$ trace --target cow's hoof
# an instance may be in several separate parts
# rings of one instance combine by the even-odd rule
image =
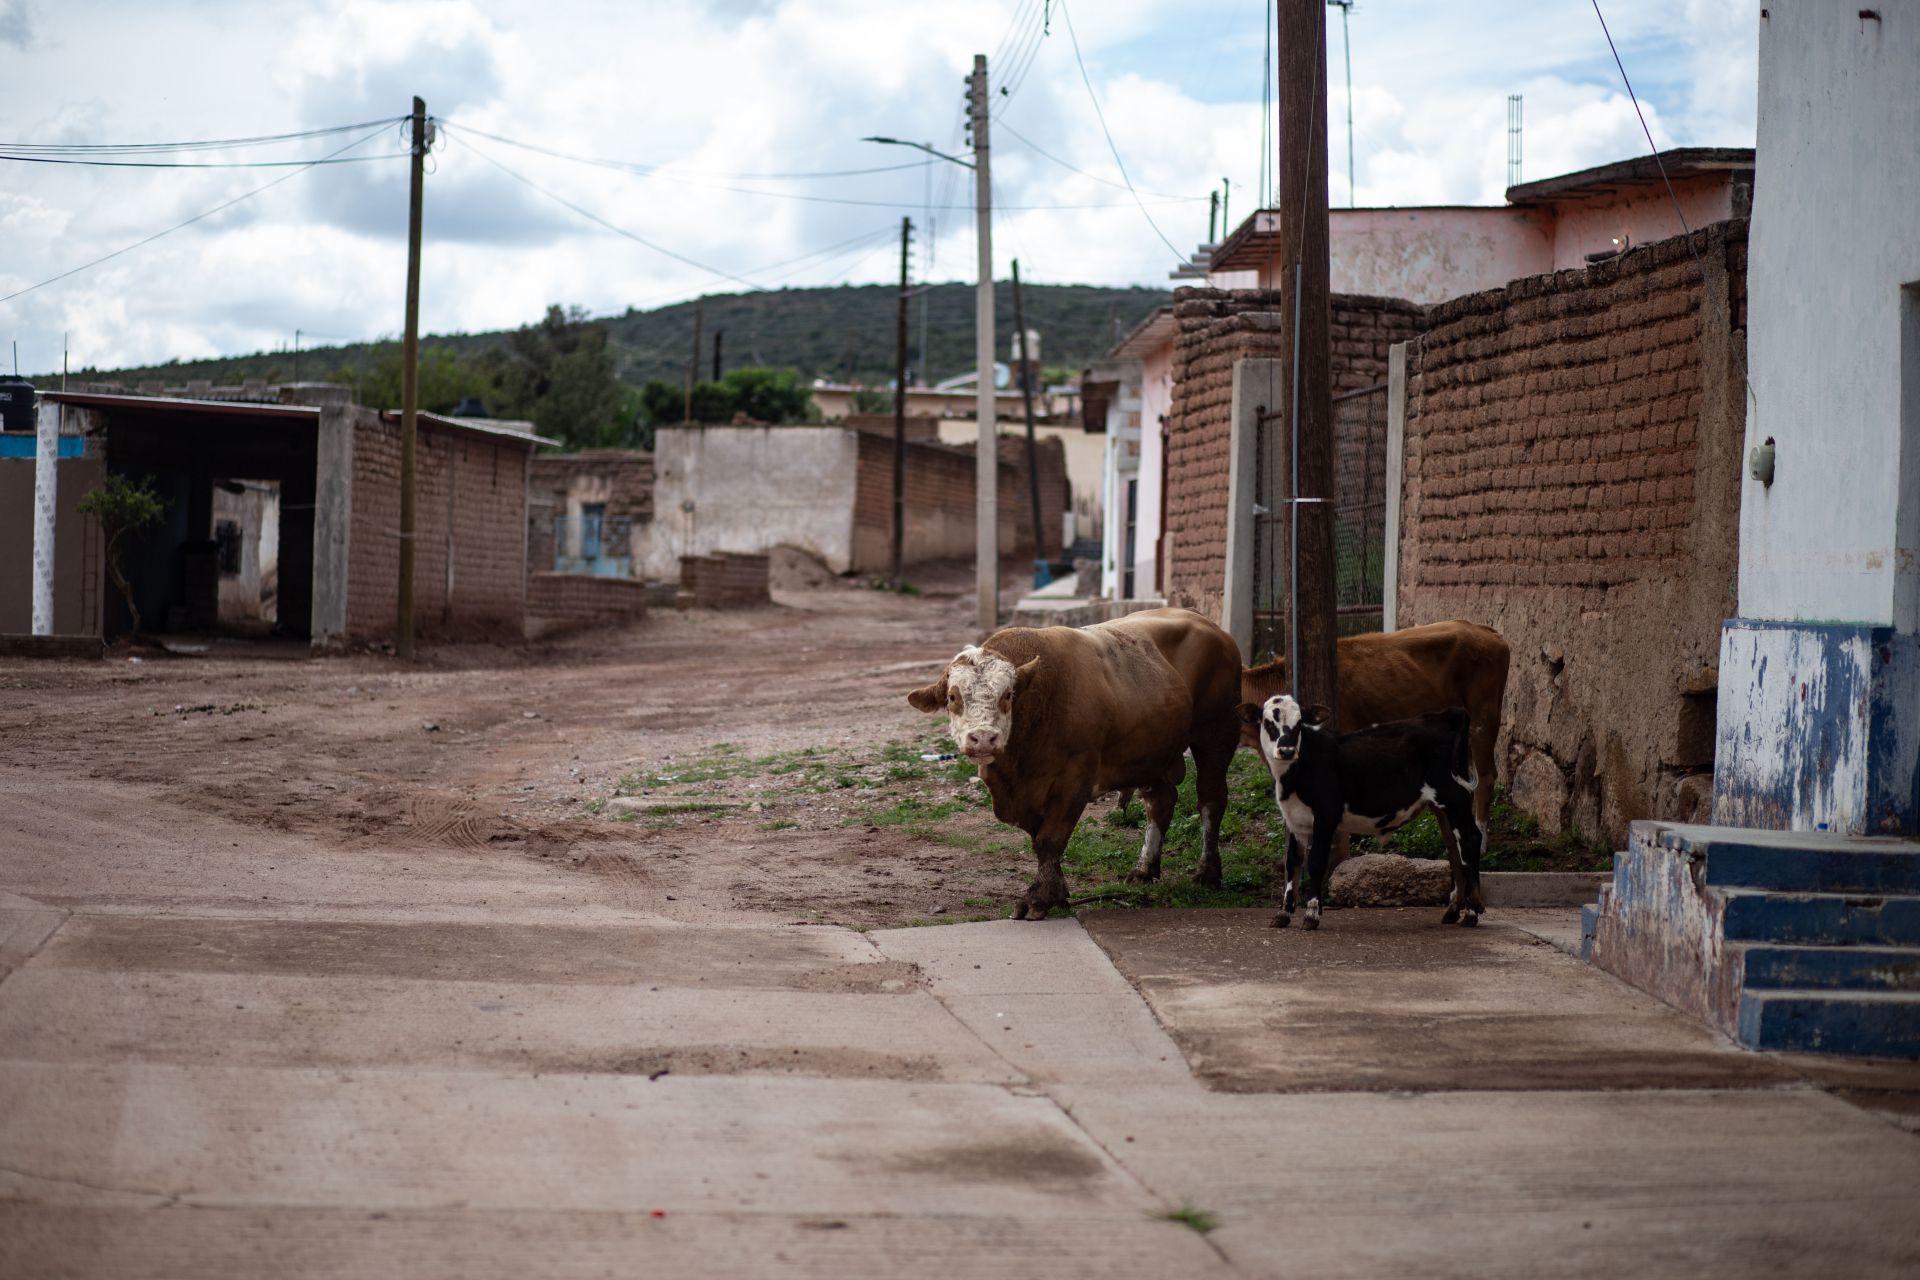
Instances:
[[[1459,918],[1460,913],[1457,907],[1449,906],[1443,914],[1442,919],[1443,924],[1454,924]]]
[[[1477,912],[1471,909],[1462,912],[1459,923],[1463,927],[1473,927],[1477,926],[1479,917]]]
[[[1291,913],[1286,910],[1280,910],[1272,917],[1269,923],[1269,927],[1278,929],[1288,927],[1291,921]]]
[[[1222,875],[1216,871],[1209,874],[1196,874],[1195,883],[1208,888],[1217,890],[1222,887]]]
[[[1127,872],[1123,878],[1125,883],[1134,884],[1152,883],[1158,880],[1158,871],[1148,871],[1135,867]]]
[[[1317,929],[1321,922],[1321,902],[1316,898],[1308,902],[1302,922],[1303,928],[1309,930]]]

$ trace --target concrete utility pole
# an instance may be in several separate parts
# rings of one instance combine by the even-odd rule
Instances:
[[[1349,208],[1356,207],[1355,191],[1354,142],[1350,34],[1350,16],[1355,0],[1326,0],[1330,6],[1338,7],[1342,13],[1343,41],[1346,81],[1346,118],[1348,149],[1349,189]]]
[[[1044,586],[1051,581],[1043,524],[1033,406],[1032,383],[1026,327],[1024,321],[1018,262],[1015,258],[1012,263],[1012,285],[1020,368],[1019,375],[1024,407],[1027,463],[1028,467],[1036,587]]]
[[[904,216],[901,223],[900,276],[896,324],[896,377],[895,381],[891,553],[892,585],[897,591],[903,583],[904,531],[905,430],[907,385],[906,378],[909,304],[909,258],[912,223]]]
[[[425,102],[417,96],[413,99],[410,144],[410,187],[408,255],[403,346],[398,607],[396,649],[401,658],[412,658],[414,650],[415,503],[418,391],[419,323],[419,295],[422,227],[424,160],[429,143]]]
[[[984,632],[998,628],[998,572],[997,433],[994,376],[994,293],[991,235],[991,187],[989,165],[989,93],[986,55],[976,55],[969,84],[971,125],[976,183],[978,280],[976,306],[977,423],[978,427],[976,543],[977,568],[978,622]]]
[[[690,425],[693,421],[693,396],[701,360],[704,298],[696,301],[692,340],[692,352],[686,376],[684,411],[683,421]]]
[[[32,565],[31,632],[38,637],[54,635],[58,464],[58,443],[64,406],[41,401],[37,407]]]
[[[1292,562],[1289,620],[1289,668],[1299,701],[1336,707],[1335,660],[1337,617],[1334,546],[1333,459],[1329,356],[1329,299],[1328,162],[1322,147],[1327,131],[1325,0],[1278,0],[1278,85],[1280,114],[1277,162],[1281,187],[1279,260],[1293,262],[1293,303],[1290,328],[1292,496],[1289,545]]]

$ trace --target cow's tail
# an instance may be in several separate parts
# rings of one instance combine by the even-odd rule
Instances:
[[[1473,759],[1471,739],[1471,722],[1469,713],[1463,708],[1455,707],[1444,713],[1453,738],[1452,772],[1455,777],[1475,780],[1473,786],[1478,782]]]

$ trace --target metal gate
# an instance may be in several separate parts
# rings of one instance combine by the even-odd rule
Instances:
[[[1332,396],[1335,467],[1335,569],[1339,635],[1379,631],[1383,623],[1386,491],[1387,383],[1380,384]],[[1256,416],[1253,521],[1252,663],[1286,653],[1288,638],[1291,435],[1287,409],[1262,406]]]

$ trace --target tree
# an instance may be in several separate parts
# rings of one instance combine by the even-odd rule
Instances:
[[[124,541],[128,536],[162,521],[168,506],[145,477],[136,481],[112,472],[105,474],[100,485],[85,496],[78,505],[79,510],[94,517],[103,532],[105,566],[110,579],[123,596],[129,611],[132,633],[138,635],[141,629],[141,617],[122,563]]]
[[[743,412],[755,421],[779,424],[808,420],[813,406],[810,391],[801,384],[798,372],[792,368],[780,369],[757,367],[745,367],[727,371],[720,383],[731,393],[735,412]]]
[[[428,344],[421,349],[419,360],[419,408],[430,413],[448,413],[469,395],[490,398],[493,387],[487,372],[477,360],[465,357],[449,347]],[[327,377],[329,381],[358,386],[356,397],[359,403],[378,409],[400,409],[402,404],[402,349],[399,344],[383,344],[368,361],[363,377],[354,365],[343,364]]]
[[[541,434],[560,440],[572,449],[618,443],[625,433],[620,418],[620,389],[605,327],[590,320],[583,309],[552,305],[541,322],[510,333],[503,344],[486,352],[479,361],[489,373],[501,414],[532,419]]]

